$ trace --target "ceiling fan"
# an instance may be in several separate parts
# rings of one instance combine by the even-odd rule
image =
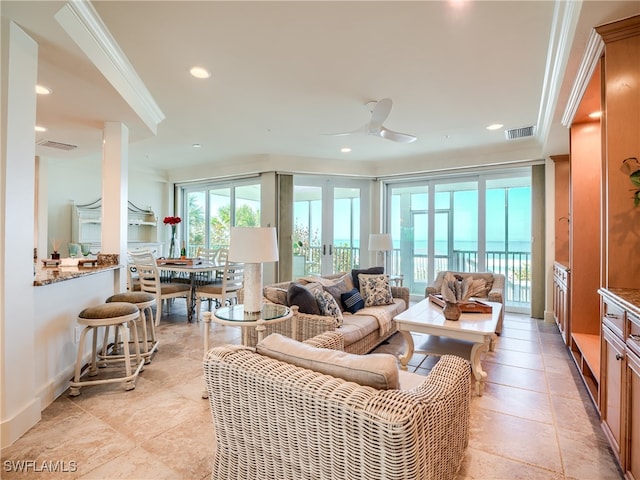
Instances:
[[[389,115],[392,107],[392,100],[387,97],[376,102],[374,101],[365,104],[371,108],[371,118],[368,123],[356,130],[351,132],[332,134],[337,136],[344,135],[359,134],[363,134],[381,137],[393,141],[401,143],[410,143],[415,141],[417,137],[409,134],[392,131],[385,127],[383,123]]]

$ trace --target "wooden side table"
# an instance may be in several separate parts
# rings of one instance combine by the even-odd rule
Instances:
[[[402,287],[403,285],[404,275],[400,274],[401,275],[390,275],[389,278],[390,282],[392,282],[396,285],[394,286],[398,286]]]

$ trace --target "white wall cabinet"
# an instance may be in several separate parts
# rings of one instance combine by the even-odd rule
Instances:
[[[127,215],[128,228],[127,233],[127,247],[128,251],[143,250],[149,250],[158,257],[163,255],[163,244],[157,241],[157,216],[150,207],[145,209],[128,202]],[[95,254],[100,251],[101,245],[102,209],[101,198],[89,204],[81,205],[72,205],[72,242],[79,243],[91,243],[91,252]]]

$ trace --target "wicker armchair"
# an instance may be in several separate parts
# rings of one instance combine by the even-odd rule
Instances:
[[[450,272],[455,275],[466,276],[471,276],[475,279],[483,279],[492,285],[486,297],[482,297],[488,301],[499,303],[503,305],[496,329],[497,334],[501,334],[504,314],[504,299],[505,279],[505,275],[489,272]],[[443,280],[447,271],[440,271],[436,277],[435,281],[426,287],[425,292],[425,298],[432,294],[440,294]]]
[[[469,435],[470,381],[469,364],[460,358],[444,355],[420,385],[410,390],[378,390],[302,368],[258,354],[251,348],[226,345],[211,349],[205,356],[204,369],[217,444],[211,479],[220,480],[252,479],[269,480],[342,479],[381,480],[445,480],[454,478],[463,458]],[[328,332],[308,341],[318,347],[340,348],[341,334]]]

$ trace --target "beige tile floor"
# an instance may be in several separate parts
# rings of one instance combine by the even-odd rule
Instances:
[[[42,420],[12,445],[2,450],[1,479],[155,479],[208,479],[215,446],[208,403],[200,397],[203,386],[201,367],[203,323],[186,323],[184,309],[177,300],[172,315],[165,316],[159,328],[160,351],[140,375],[135,390],[125,392],[119,384],[85,387],[79,397],[61,396],[42,412]],[[547,479],[605,480],[622,478],[601,430],[595,410],[554,325],[519,315],[506,315],[504,330],[495,353],[488,353],[483,364],[489,376],[482,397],[473,397],[469,448],[456,480]],[[240,333],[237,328],[212,325],[212,343],[240,343]],[[67,472],[19,472],[7,467],[22,461],[34,461],[41,471],[46,464]],[[411,369],[425,375],[438,358],[415,355],[410,363]],[[399,337],[394,339],[380,351],[395,351],[402,346]]]

